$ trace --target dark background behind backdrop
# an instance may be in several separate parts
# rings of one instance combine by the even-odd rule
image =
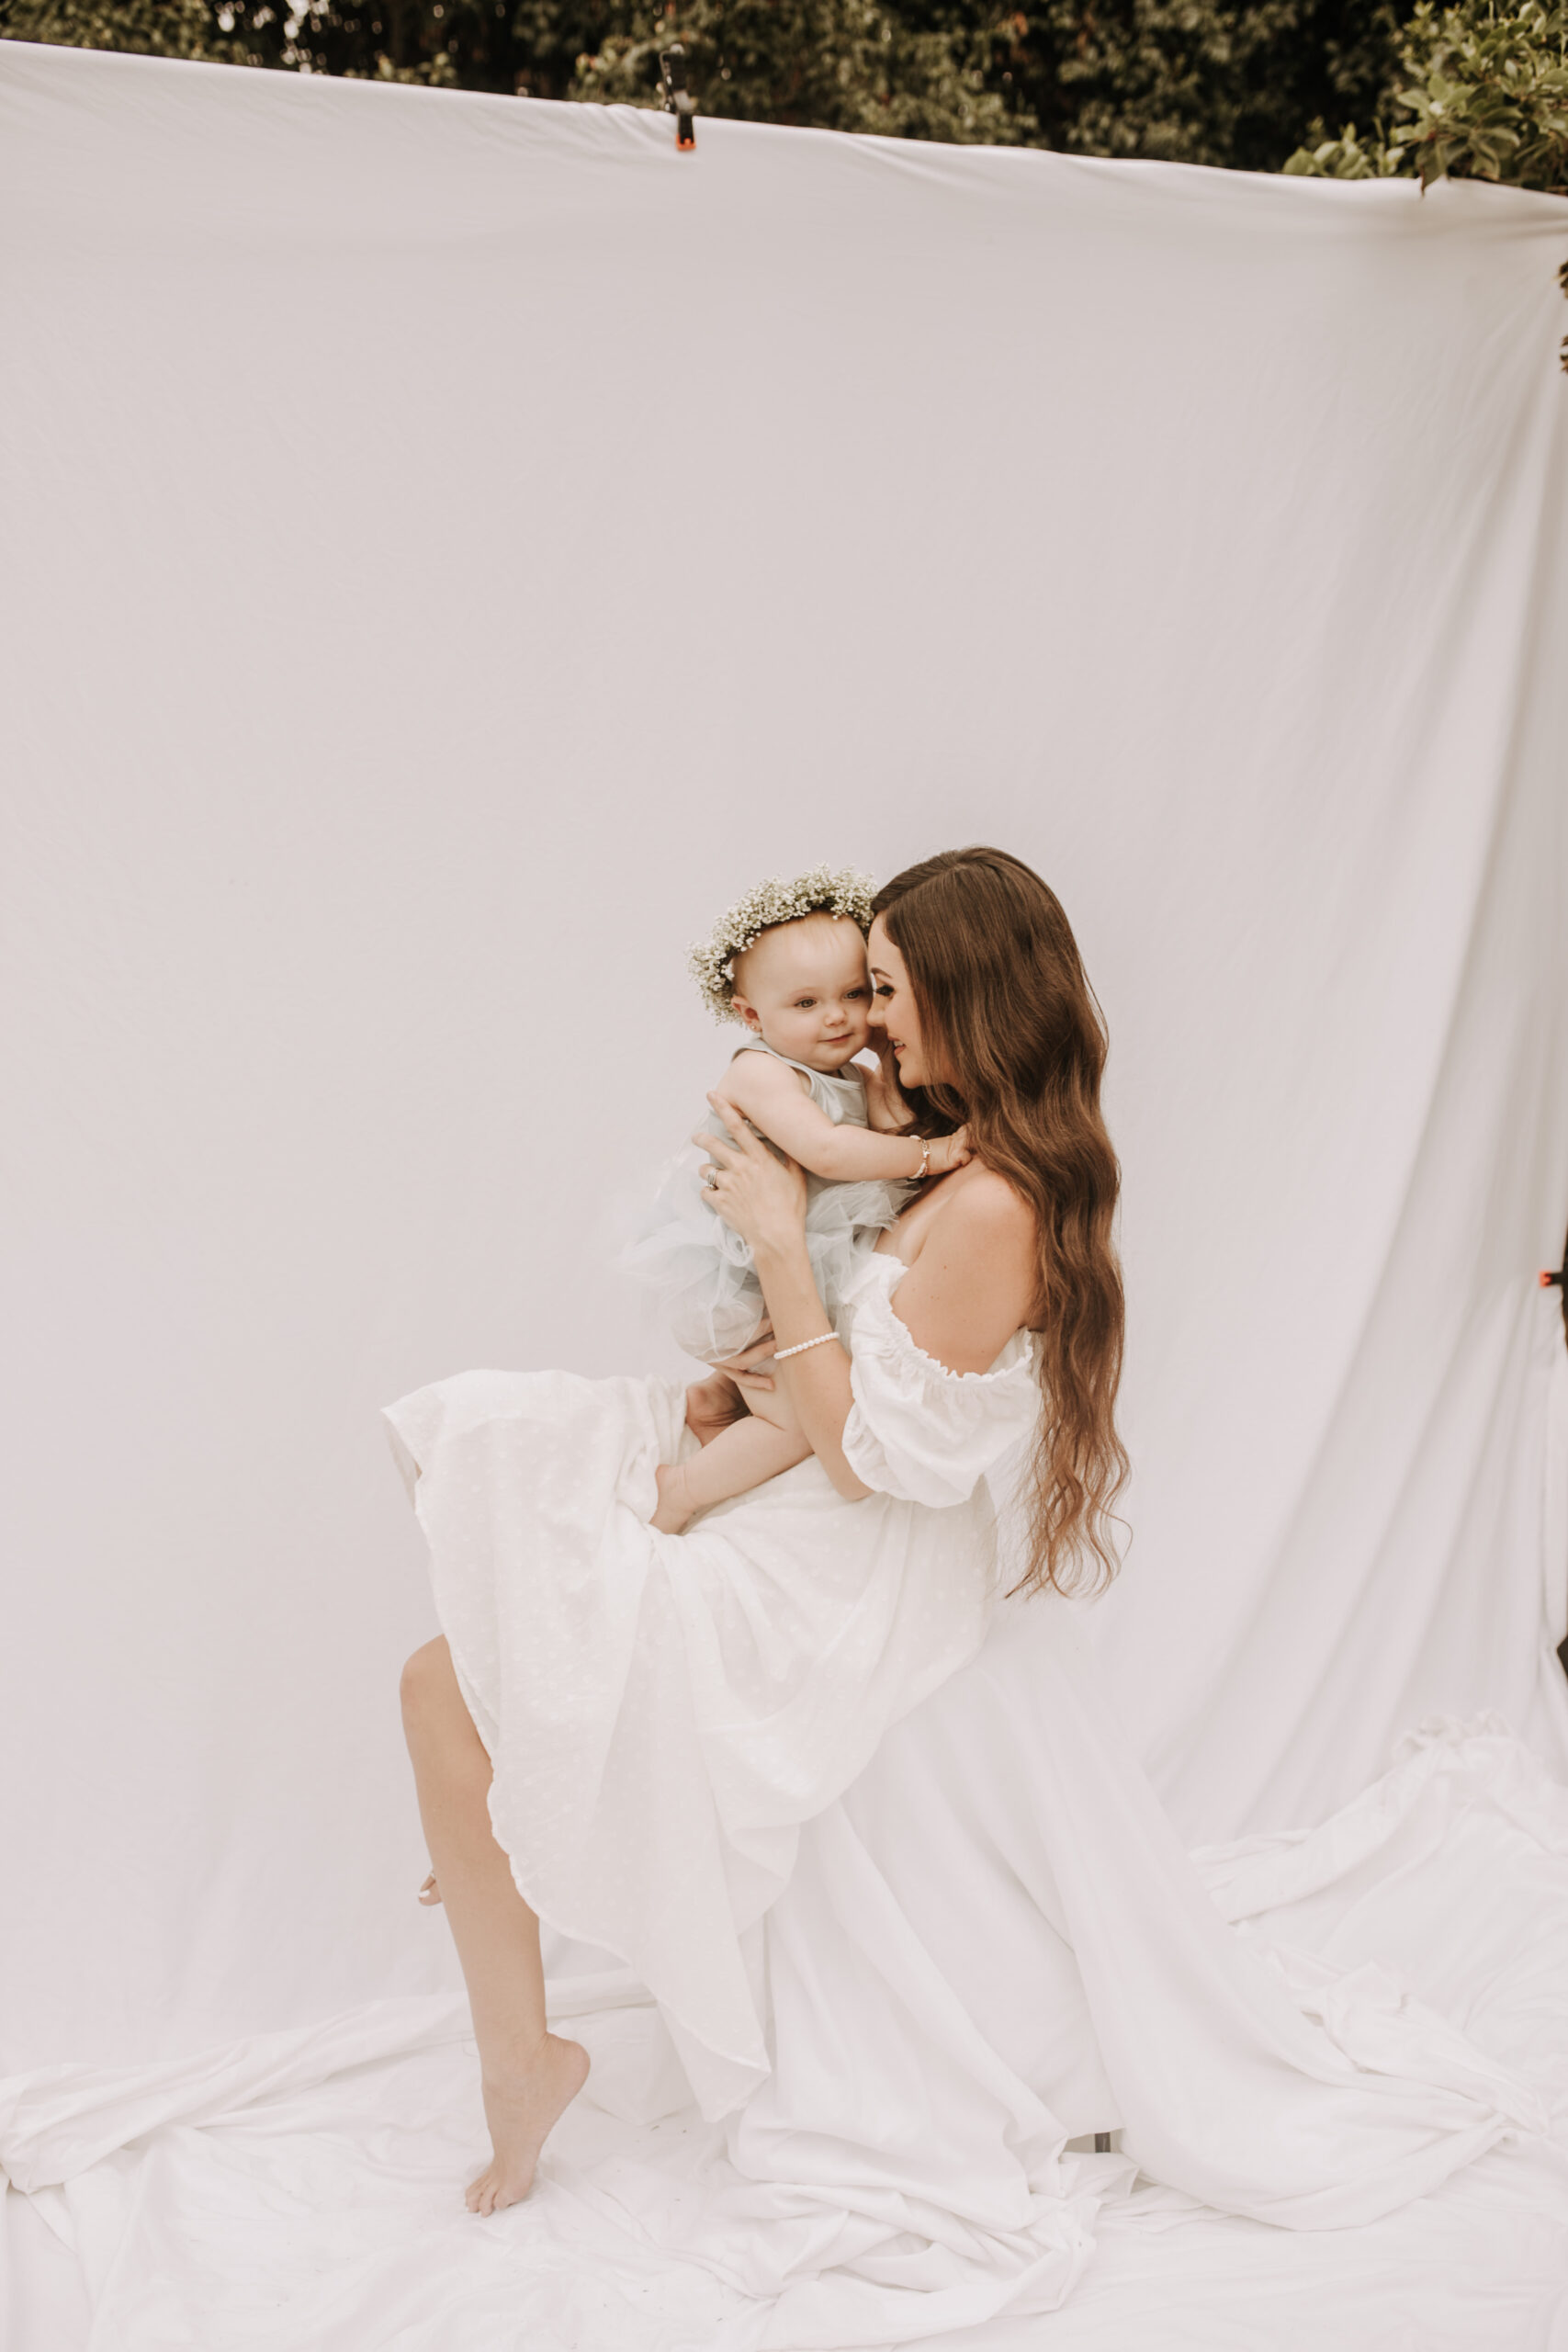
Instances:
[[[651,101],[658,48],[679,38],[692,58],[691,83],[705,114],[968,142],[1032,144],[1095,155],[1145,157],[1269,171],[1280,169],[1316,118],[1369,125],[1395,74],[1398,32],[1414,0],[333,0],[299,12],[256,0],[3,0],[0,27],[11,37],[348,75],[417,81],[536,97]]]

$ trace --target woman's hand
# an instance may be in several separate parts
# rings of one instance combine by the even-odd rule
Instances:
[[[756,1365],[771,1359],[776,1343],[772,1322],[764,1319],[745,1348],[730,1358],[716,1361],[714,1372],[738,1384],[739,1375],[751,1373]],[[761,1375],[762,1385],[772,1387],[771,1376]]]
[[[711,1092],[707,1099],[727,1127],[725,1137],[700,1130],[692,1139],[708,1151],[709,1164],[704,1174],[709,1199],[718,1215],[750,1245],[754,1252],[798,1241],[804,1232],[807,1187],[805,1172],[795,1161],[780,1156],[744,1119],[735,1107]]]
[[[770,1373],[754,1370],[755,1366],[770,1361],[776,1343],[771,1323],[765,1323],[747,1348],[716,1368],[743,1394],[751,1416],[795,1435],[803,1434],[800,1421],[783,1387]]]

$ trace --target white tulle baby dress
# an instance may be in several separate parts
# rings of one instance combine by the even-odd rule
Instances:
[[[700,1172],[706,1156],[695,1145],[685,1148],[667,1168],[658,1191],[618,1262],[654,1293],[671,1335],[689,1353],[710,1363],[731,1357],[748,1344],[762,1317],[762,1302],[748,1244],[719,1218],[706,1196]],[[831,1182],[808,1173],[806,1238],[818,1290],[830,1314],[845,1293],[860,1248],[894,1223],[915,1190],[910,1182],[870,1180]],[[736,1050],[767,1053],[806,1080],[813,1102],[834,1125],[868,1125],[864,1074],[851,1066],[837,1073],[822,1073],[781,1054],[761,1038],[750,1038]],[[726,1131],[717,1114],[710,1113],[701,1125],[718,1136]]]
[[[490,1815],[521,1893],[558,1930],[619,1957],[660,2004],[698,2102],[711,2118],[739,2105],[768,2075],[758,1925],[792,1874],[800,1828],[854,1781],[890,1725],[977,1653],[998,1586],[996,1522],[986,1476],[1034,1430],[1041,1404],[1032,1337],[1016,1333],[986,1374],[956,1375],[920,1351],[892,1309],[900,1260],[863,1250],[837,1319],[851,1353],[853,1398],[843,1450],[870,1495],[845,1501],[814,1457],[702,1515],[679,1537],[652,1530],[656,1465],[694,1450],[679,1383],[654,1378],[587,1379],[562,1372],[468,1372],[415,1392],[386,1409],[430,1555],[434,1592],[461,1689],[493,1764]]]

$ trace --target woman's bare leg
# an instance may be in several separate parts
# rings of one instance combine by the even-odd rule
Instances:
[[[491,1765],[458,1689],[446,1642],[439,1638],[413,1654],[404,1669],[401,1689],[403,1716],[427,1847],[464,1973],[480,2058],[483,2099],[494,2159],[465,2192],[469,2210],[486,2215],[528,2195],[544,2140],[585,2080],[590,2062],[581,2045],[548,2034],[537,1918],[515,1888],[507,1857],[494,1838],[487,1809]]]

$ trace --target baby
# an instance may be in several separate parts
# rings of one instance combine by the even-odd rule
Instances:
[[[829,1316],[833,1316],[858,1249],[896,1219],[919,1177],[947,1173],[970,1157],[963,1133],[927,1141],[908,1134],[908,1112],[883,1072],[857,1068],[852,1057],[868,1045],[871,986],[864,951],[872,905],[866,877],[818,868],[789,884],[765,883],[731,909],[690,960],[699,985],[716,1018],[739,1020],[751,1034],[736,1052],[715,1093],[807,1172],[807,1244]],[[695,1147],[676,1163],[625,1263],[660,1293],[679,1343],[704,1361],[719,1363],[748,1347],[763,1322],[765,1307],[747,1244],[721,1221],[705,1196]],[[742,1416],[706,1440],[699,1455],[657,1471],[660,1498],[651,1524],[679,1533],[696,1511],[753,1487],[807,1457],[807,1443],[760,1419]],[[712,1113],[704,1125],[723,1134],[723,1121]]]

